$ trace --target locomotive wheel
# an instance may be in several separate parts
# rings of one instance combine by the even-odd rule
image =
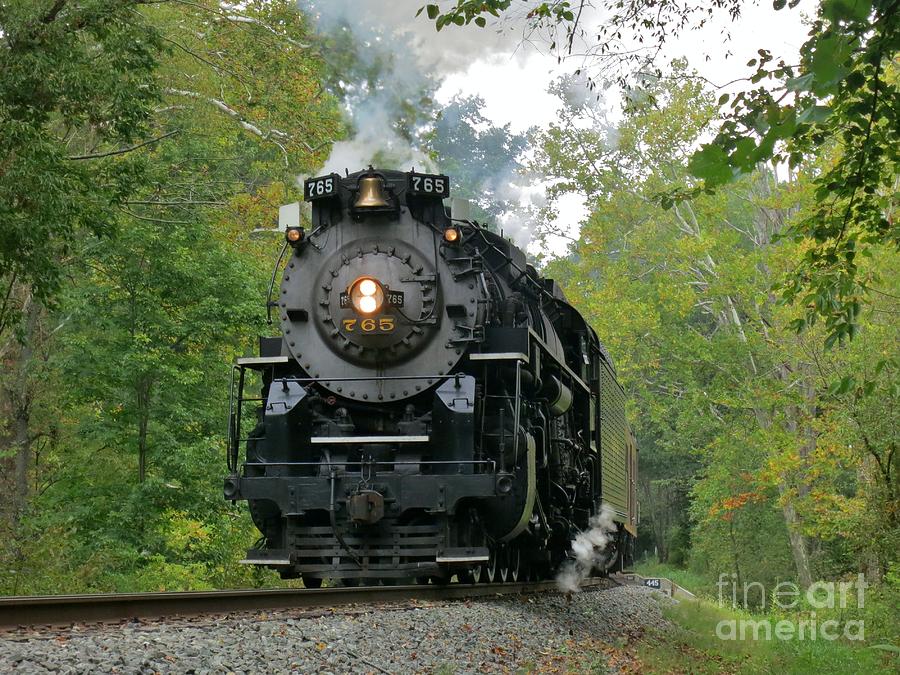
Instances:
[[[523,573],[521,551],[518,547],[512,547],[508,549],[509,569],[508,575],[510,582],[514,583],[519,581],[521,576],[523,581],[525,580]]]
[[[494,583],[497,576],[497,556],[496,551],[493,547],[489,549],[489,560],[482,565],[481,576],[482,582],[487,583]]]
[[[504,547],[498,556],[498,575],[501,583],[506,583],[510,581],[509,574],[509,566],[510,550],[508,547]]]
[[[457,572],[457,579],[459,583],[468,584],[475,584],[480,583],[482,575],[483,568],[482,564],[474,567]]]
[[[312,589],[317,589],[322,587],[323,582],[323,578],[308,578],[304,577],[302,581],[305,588]]]

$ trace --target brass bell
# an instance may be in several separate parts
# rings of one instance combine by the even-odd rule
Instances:
[[[357,197],[354,203],[354,208],[384,208],[390,205],[384,193],[384,181],[380,176],[374,175],[370,175],[361,177],[358,183],[358,192]]]

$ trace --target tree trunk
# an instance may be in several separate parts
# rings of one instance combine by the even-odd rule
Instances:
[[[790,545],[799,583],[804,589],[812,584],[812,575],[807,540],[800,530],[800,521],[793,502],[789,494],[790,488],[786,477],[782,475],[778,484],[779,494],[783,503],[782,511],[789,537]],[[755,415],[759,426],[764,430],[770,429],[772,423],[768,414],[763,409],[755,409]],[[796,407],[787,409],[788,427],[796,437],[797,432]],[[809,450],[809,438],[804,441],[800,454],[804,457],[808,456]],[[778,369],[779,377],[782,381],[787,381],[787,369],[783,366]]]
[[[810,456],[816,449],[817,438],[813,422],[815,414],[815,389],[808,364],[801,363],[796,365],[795,371],[801,379],[800,390],[804,398],[804,406],[796,405],[789,406],[786,412],[786,426],[788,431],[800,441],[798,452],[801,463],[801,472],[805,475]],[[809,551],[809,542],[800,530],[801,523],[789,495],[789,487],[783,481],[779,486],[779,491],[784,502],[783,511],[787,527],[799,582],[806,589],[812,582],[812,576]],[[798,480],[797,493],[799,497],[807,496],[810,491],[810,484],[802,477]],[[789,369],[783,366],[779,369],[782,381],[789,385]]]
[[[804,589],[812,585],[812,579],[807,542],[805,537],[799,530],[800,524],[793,503],[786,499],[782,509],[789,536],[791,550],[797,572],[799,583]],[[779,483],[779,493],[784,497],[787,487],[784,483]]]
[[[30,472],[32,448],[31,443],[31,415],[33,394],[29,374],[29,369],[32,358],[37,325],[40,314],[40,307],[36,302],[30,301],[26,315],[24,339],[18,356],[15,379],[11,389],[11,396],[14,420],[15,474],[15,491],[13,517],[14,526],[19,523],[27,508],[30,496]]]
[[[734,520],[733,518],[729,520],[729,534],[731,545],[731,549],[736,587],[739,589],[744,589],[744,585],[739,564],[738,547],[734,531]],[[741,601],[743,605],[743,599]]]
[[[149,377],[139,378],[137,386],[138,440],[138,475],[140,484],[144,482],[146,477],[148,441],[149,401],[151,387],[151,383]]]

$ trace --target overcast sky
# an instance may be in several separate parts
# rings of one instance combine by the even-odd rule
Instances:
[[[580,65],[574,59],[558,64],[556,58],[542,54],[532,47],[520,47],[514,53],[509,50],[492,52],[480,57],[465,68],[448,75],[438,93],[440,102],[447,102],[455,95],[480,95],[485,101],[484,115],[496,124],[510,124],[513,131],[523,131],[532,126],[544,126],[555,119],[559,101],[547,92],[548,85],[559,76],[572,72]],[[719,85],[748,75],[747,61],[757,56],[757,49],[767,48],[776,56],[793,63],[808,31],[803,22],[804,2],[794,10],[775,11],[769,1],[748,3],[740,19],[733,23],[725,17],[699,31],[691,31],[679,37],[667,48],[661,63],[680,57],[686,57],[690,65],[710,81]],[[559,224],[572,235],[577,234],[579,222],[586,216],[582,198],[572,195],[561,200]],[[564,253],[567,241],[563,238],[555,238],[551,243],[552,252],[558,255]],[[618,100],[619,92],[612,90],[606,93],[609,100]],[[737,91],[741,85],[736,84],[721,91]],[[731,37],[725,42],[726,30]]]
[[[439,91],[438,97],[443,103],[458,93],[482,96],[487,104],[483,114],[497,124],[510,123],[514,130],[521,131],[532,125],[542,125],[554,119],[557,101],[545,91],[552,80],[577,68],[579,64],[572,60],[557,64],[556,58],[538,53],[536,49],[524,45],[513,53],[494,52],[479,58],[464,69],[450,74]],[[686,33],[670,45],[660,63],[679,57],[687,57],[689,64],[703,76],[716,83],[724,83],[748,74],[747,61],[757,56],[757,49],[767,48],[777,56],[795,58],[807,32],[800,19],[804,3],[794,10],[773,11],[771,1],[760,4],[749,3],[737,23],[719,21],[701,30]],[[731,32],[731,40],[723,44],[723,28]],[[733,54],[726,58],[724,50],[730,50]],[[473,26],[460,30],[478,31]]]
[[[438,33],[425,15],[414,16],[425,0],[396,0],[389,2],[350,0],[299,0],[300,6],[315,16],[324,31],[348,24],[361,44],[373,47],[359,52],[362,59],[384,50],[394,52],[396,67],[381,86],[398,91],[418,91],[425,75],[441,81],[437,99],[444,104],[457,95],[482,97],[486,103],[482,113],[496,125],[508,124],[517,133],[534,126],[543,127],[555,119],[558,101],[546,91],[554,79],[573,72],[583,64],[573,58],[558,64],[555,56],[541,52],[541,40],[535,38],[533,46],[523,42],[524,13],[537,2],[515,1],[501,22],[489,22],[487,28],[450,26]],[[793,62],[807,32],[802,21],[803,10],[813,11],[816,3],[811,0],[801,0],[797,8],[774,11],[771,0],[747,1],[739,21],[731,22],[725,15],[698,31],[688,31],[671,41],[656,65],[663,66],[674,58],[687,57],[690,66],[713,83],[724,83],[751,74],[746,61],[757,56],[757,49],[768,48],[775,57]],[[341,171],[346,167],[357,167],[378,148],[403,153],[404,140],[385,131],[394,112],[384,93],[376,91],[368,100],[357,102],[354,116],[357,129],[355,137],[336,144],[324,168]],[[560,224],[574,236],[585,213],[580,198],[574,195],[560,202]],[[592,3],[601,9],[586,11],[581,20],[589,35],[591,25],[602,20],[602,0]],[[423,165],[422,155],[414,148],[409,148],[406,163]],[[604,97],[613,108],[620,98],[619,92],[610,89]],[[519,245],[527,246],[529,233],[524,229],[513,235]],[[565,239],[553,241],[553,252],[559,254],[565,251]],[[522,199],[533,197],[537,186],[522,191]],[[438,0],[444,9],[457,0]],[[740,83],[722,91],[738,91]],[[394,39],[383,40],[383,36],[393,34]]]

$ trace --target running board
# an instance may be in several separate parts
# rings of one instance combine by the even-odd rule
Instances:
[[[278,550],[264,549],[248,549],[245,558],[240,560],[238,564],[250,565],[290,566],[292,563],[288,551],[283,549]]]
[[[439,551],[435,561],[440,564],[472,563],[477,562],[489,562],[489,552],[487,548],[483,547],[461,547],[459,548],[446,548]]]
[[[287,566],[291,565],[291,561],[288,559],[279,559],[273,558],[269,559],[265,558],[252,558],[254,559],[247,558],[239,561],[239,564],[248,565],[262,565],[283,566]]]
[[[389,436],[353,436],[339,437],[321,436],[311,437],[310,442],[313,444],[380,444],[403,443],[427,443],[430,439],[429,435],[393,435]]]

